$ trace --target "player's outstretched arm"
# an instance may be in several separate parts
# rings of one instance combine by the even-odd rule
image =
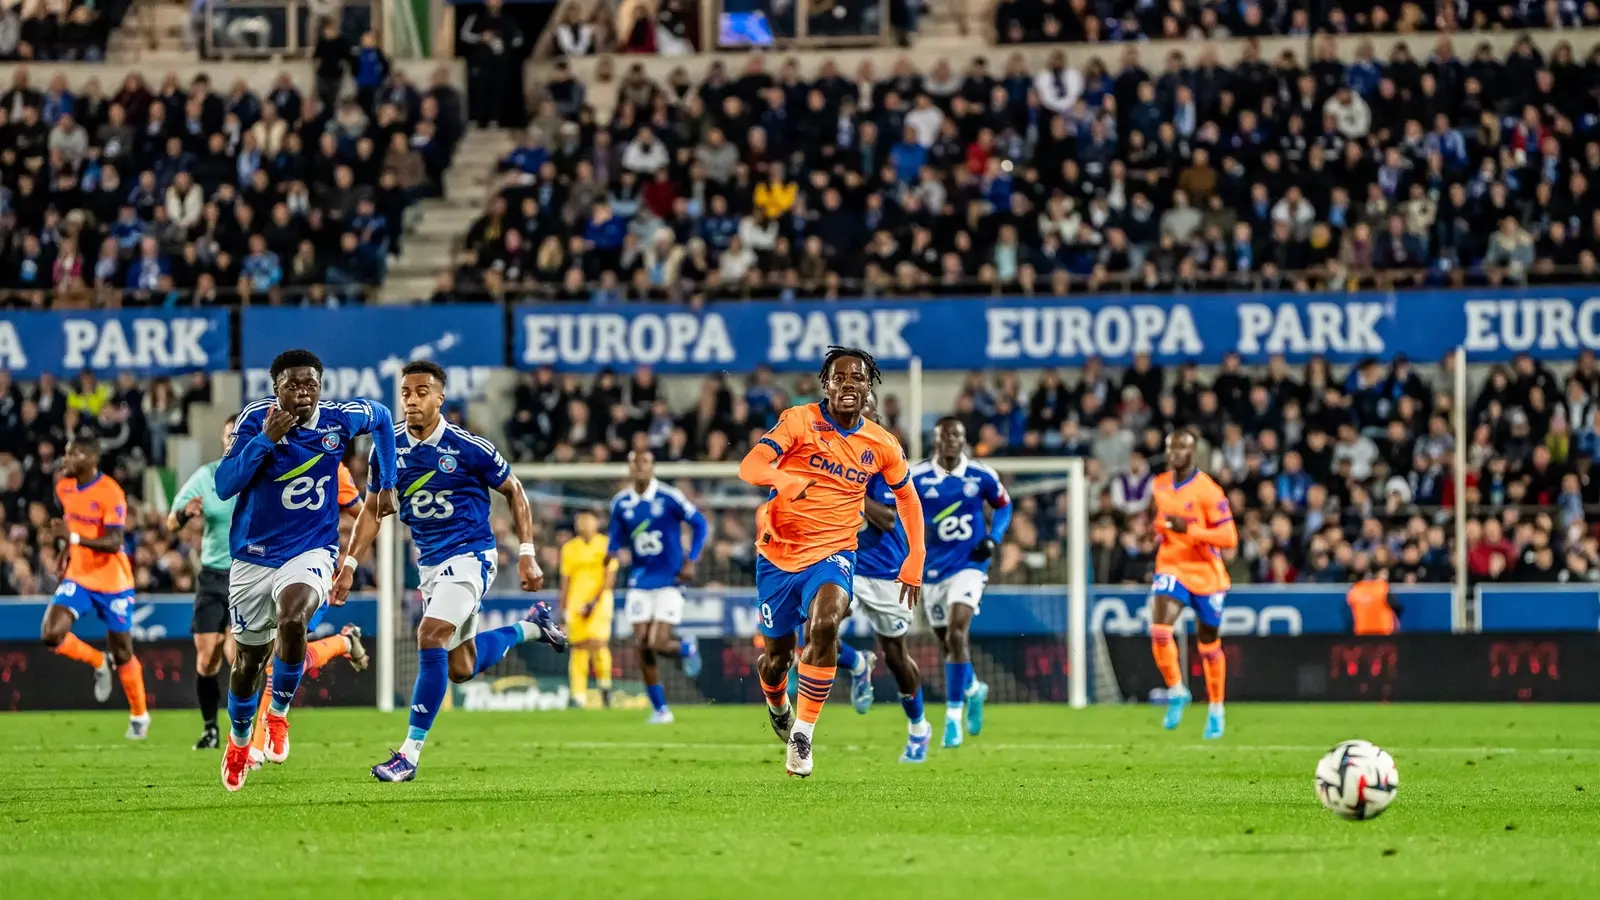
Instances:
[[[690,507],[690,514],[685,518],[691,529],[691,544],[685,561],[692,566],[701,556],[709,534],[709,524],[704,514],[696,507]]]
[[[508,475],[496,489],[506,499],[511,510],[518,543],[518,569],[520,586],[525,591],[539,591],[543,586],[545,576],[537,561],[531,508],[520,479],[513,475]]]
[[[912,607],[919,601],[926,554],[923,512],[920,499],[910,478],[907,474],[898,486],[893,488],[897,515],[906,532],[908,551],[899,573],[898,579],[902,585],[901,602]]]
[[[766,436],[760,439],[741,460],[738,472],[740,479],[754,486],[775,488],[781,498],[787,500],[799,499],[815,481],[775,468],[774,464],[784,452],[775,436],[780,438],[784,423],[780,422],[779,426]]]
[[[397,456],[394,425],[391,412],[386,405],[365,398],[344,404],[343,409],[350,415],[356,434],[371,434],[373,450],[370,458],[373,470],[368,479],[376,485],[375,514],[380,519],[398,512],[398,497],[395,490],[398,478]]]
[[[214,473],[214,483],[218,498],[225,500],[238,496],[256,477],[263,462],[267,460],[275,444],[284,437],[297,421],[295,414],[272,405],[263,413],[251,412],[239,417],[233,442],[226,450]]]
[[[354,575],[358,565],[358,560],[368,552],[379,533],[380,523],[373,504],[362,503],[356,517],[348,544],[341,555],[341,562],[330,596],[330,605],[339,606],[344,604],[353,585]]]
[[[115,553],[124,550],[125,530],[123,526],[105,526],[103,535],[96,538],[83,537],[70,532],[64,522],[58,520],[56,524],[59,538],[65,541],[69,547],[76,546],[100,553]]]

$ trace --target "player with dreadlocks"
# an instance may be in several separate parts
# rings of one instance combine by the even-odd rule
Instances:
[[[770,489],[768,501],[757,511],[757,595],[765,651],[757,666],[772,728],[787,745],[786,771],[792,776],[807,777],[813,771],[812,740],[817,718],[833,684],[839,651],[839,629],[849,612],[857,539],[868,480],[880,473],[893,492],[897,515],[905,529],[909,551],[899,573],[900,601],[909,607],[918,601],[925,555],[922,511],[901,445],[886,429],[862,416],[871,390],[882,378],[871,355],[860,349],[830,346],[819,374],[824,400],[788,409],[742,460],[738,473],[745,482]],[[795,709],[791,709],[787,691],[788,674],[797,646],[796,629],[806,624],[806,641],[798,666],[799,691]]]

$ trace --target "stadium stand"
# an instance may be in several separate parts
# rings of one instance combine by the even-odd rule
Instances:
[[[905,56],[884,77],[867,61],[852,75],[828,58],[807,74],[793,58],[770,72],[761,56],[734,65],[715,58],[698,82],[681,65],[660,81],[633,62],[611,92],[560,63],[544,85],[533,124],[499,166],[497,190],[464,239],[451,282],[461,292],[576,298],[682,299],[1115,291],[1297,290],[1591,280],[1598,270],[1589,183],[1600,160],[1595,101],[1583,87],[1592,67],[1563,40],[1542,52],[1530,37],[1512,38],[1503,56],[1475,38],[1439,37],[1423,60],[1402,39],[1382,58],[1371,43],[1320,39],[1268,56],[1256,40],[1237,42],[1238,60],[1225,66],[1214,48],[1171,49],[1158,59],[1134,44],[1118,49],[1115,74],[1094,50],[1049,48],[1037,65],[1015,51],[998,67],[979,56],[961,68],[943,60],[921,71]]]

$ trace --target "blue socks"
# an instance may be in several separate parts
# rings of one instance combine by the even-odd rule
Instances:
[[[846,642],[840,641],[837,666],[853,673],[858,663],[860,655],[858,651]]]
[[[235,744],[242,746],[249,743],[253,724],[259,706],[259,694],[253,690],[246,697],[239,697],[230,690],[228,694],[228,712],[231,724],[231,735]]]
[[[646,687],[648,697],[654,710],[658,712],[667,708],[667,704],[664,689],[660,684],[651,684]]]
[[[516,624],[477,634],[474,640],[476,649],[477,661],[474,675],[479,674],[501,661],[511,648],[524,641],[522,629]]]
[[[900,702],[910,724],[914,726],[924,722],[924,711],[922,691],[920,685],[914,694],[904,694],[900,696]]]
[[[970,662],[955,663],[945,662],[946,682],[947,715],[953,712],[958,718],[963,707],[966,688],[970,684],[972,676],[972,667]]]
[[[271,714],[281,716],[285,715],[297,691],[304,669],[304,661],[293,664],[288,664],[275,654],[271,679],[271,698],[268,709]]]
[[[419,669],[412,696],[409,718],[408,740],[422,743],[431,728],[448,691],[448,651],[442,648],[418,650]]]

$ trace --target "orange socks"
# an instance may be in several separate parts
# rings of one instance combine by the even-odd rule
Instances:
[[[349,655],[349,643],[343,635],[335,635],[307,643],[304,664],[304,670],[311,671],[319,669],[335,659]]]
[[[129,705],[130,715],[137,717],[146,715],[148,711],[142,666],[137,656],[132,656],[129,660],[118,667],[118,673]]]
[[[774,711],[784,709],[788,704],[787,688],[788,684],[788,674],[786,671],[777,685],[768,684],[758,673],[758,679],[767,704]]]
[[[1173,635],[1173,625],[1151,624],[1150,631],[1153,657],[1167,687],[1172,688],[1178,687],[1182,682],[1182,674],[1178,656],[1178,650]]]
[[[93,668],[101,668],[105,663],[105,656],[103,652],[91,646],[73,634],[69,632],[62,641],[54,650],[56,654],[85,664]]]
[[[1219,705],[1223,703],[1225,694],[1226,660],[1221,648],[1220,640],[1209,643],[1200,643],[1198,646],[1207,686],[1208,700],[1211,705]]]
[[[814,726],[832,687],[837,666],[817,666],[800,662],[798,666],[799,679],[797,720],[808,726]]]

